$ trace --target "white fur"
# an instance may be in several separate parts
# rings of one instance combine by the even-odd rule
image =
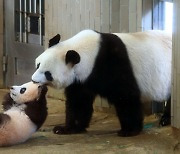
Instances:
[[[145,32],[142,32],[130,34],[115,34],[120,37],[125,44],[128,51],[128,53],[130,60],[131,61],[134,73],[142,94],[142,99],[148,99],[152,100],[161,101],[167,100],[170,94],[171,90],[171,70],[172,40],[171,35],[161,31],[149,31]]]
[[[25,105],[23,103],[21,106],[15,107],[15,106],[3,113],[9,115],[11,119],[7,122],[9,123],[4,123],[0,128],[0,146],[3,146],[16,144],[21,143],[25,141],[36,131],[37,127],[34,123],[32,123],[30,119],[28,117],[24,112]]]
[[[10,95],[11,97],[16,103],[21,104],[21,103],[33,101],[33,100],[38,99],[40,93],[38,89],[39,85],[32,82],[27,82],[29,83],[26,83],[20,86],[12,86],[12,88],[10,90]],[[22,94],[21,95],[20,91],[22,88],[26,88],[26,91]]]
[[[125,43],[135,76],[141,91],[142,95],[142,99],[149,99],[158,101],[162,101],[166,99],[170,95],[171,77],[171,38],[163,32],[157,31],[150,31],[148,32],[143,32],[128,34],[118,33],[114,34],[121,38],[124,43]],[[98,54],[100,42],[100,34],[90,30],[86,30],[79,33],[70,39],[60,43],[53,47],[48,49],[43,53],[36,59],[36,64],[41,63],[40,67],[36,71],[32,76],[32,80],[37,82],[48,83],[44,75],[44,71],[51,71],[53,78],[54,78],[53,85],[59,88],[63,88],[68,86],[73,82],[75,78],[79,79],[81,82],[85,81],[92,71],[97,54]],[[68,50],[73,50],[77,51],[80,55],[81,59],[79,63],[73,67],[69,66],[67,67],[65,63],[65,55]]]
[[[40,66],[32,76],[32,80],[37,82],[46,83],[48,82],[45,77],[44,72],[50,70],[51,73],[54,79],[52,83],[55,87],[60,88],[64,88],[71,84],[74,80],[76,78],[82,82],[87,79],[91,72],[99,49],[100,39],[100,34],[97,33],[91,30],[84,30],[68,40],[61,42],[55,46],[48,49],[43,53],[36,59],[36,65],[40,63]],[[69,65],[68,68],[65,62],[65,56],[68,50],[74,50],[79,53],[80,57],[80,63],[79,63],[73,67]]]

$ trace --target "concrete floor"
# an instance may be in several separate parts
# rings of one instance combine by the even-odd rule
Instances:
[[[48,98],[49,115],[45,123],[41,129],[37,132],[27,141],[25,143],[9,147],[4,147],[0,148],[0,154],[36,154],[102,154],[127,154],[131,153],[136,154],[167,154],[180,153],[180,131],[170,127],[156,127],[158,119],[154,116],[150,116],[145,118],[145,128],[143,132],[138,136],[134,137],[128,137],[126,138],[118,137],[116,133],[120,126],[116,117],[114,114],[109,114],[102,112],[95,112],[89,128],[87,133],[83,134],[69,135],[56,135],[52,133],[52,129],[54,125],[59,124],[63,124],[65,119],[64,110],[64,101],[50,98]],[[4,90],[0,90],[0,101],[1,101],[6,91]]]

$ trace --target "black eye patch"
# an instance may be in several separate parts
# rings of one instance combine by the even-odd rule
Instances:
[[[38,69],[40,65],[40,63],[38,63],[36,69]]]
[[[26,88],[21,88],[20,93],[23,94],[26,90]]]
[[[50,72],[48,71],[46,71],[45,74],[46,79],[49,81],[53,81],[53,78]]]

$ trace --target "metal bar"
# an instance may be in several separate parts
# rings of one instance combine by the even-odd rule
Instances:
[[[25,39],[24,40],[25,43],[27,43],[27,11],[26,0],[24,0],[24,27],[25,31],[24,36]]]
[[[30,14],[32,10],[31,6],[32,6],[31,0],[29,0],[29,10]]]
[[[19,5],[20,9],[19,10],[20,16],[19,27],[20,25],[19,29],[20,27],[19,36],[19,42],[22,42],[22,5],[21,0],[19,0],[20,7]]]
[[[41,0],[39,0],[39,31],[40,45],[44,44],[42,42],[42,4]]]
[[[34,13],[36,13],[36,8],[37,10],[36,6],[37,8],[36,3],[38,1],[34,0]]]

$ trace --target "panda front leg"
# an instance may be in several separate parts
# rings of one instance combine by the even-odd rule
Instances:
[[[72,134],[85,132],[87,127],[88,127],[92,116],[93,110],[93,102],[95,98],[95,96],[92,92],[85,88],[81,85],[77,84],[75,84],[70,86],[65,90],[66,98],[66,119],[65,126],[55,126],[53,130],[54,133],[57,134]]]
[[[118,133],[118,135],[123,137],[134,136],[138,135],[142,130],[143,128],[143,121],[142,106],[141,102],[139,98],[140,97],[132,97],[134,98],[126,99],[122,99],[121,102],[118,102],[114,103],[117,114],[118,117],[121,125],[121,129]]]

